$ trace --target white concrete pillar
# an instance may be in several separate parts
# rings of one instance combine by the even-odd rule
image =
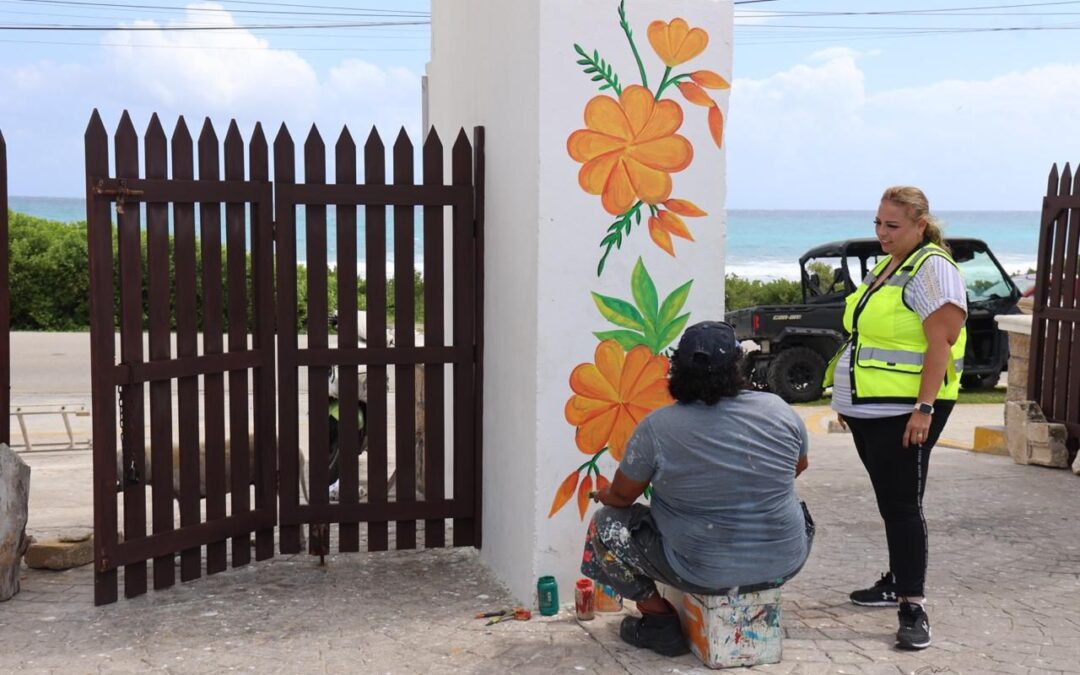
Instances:
[[[537,576],[555,574],[564,603],[572,599],[587,521],[596,507],[589,501],[583,520],[577,506],[583,470],[567,503],[548,517],[560,487],[575,470],[605,448],[594,464],[606,480],[612,478],[621,449],[636,420],[663,401],[664,351],[673,346],[685,323],[722,318],[725,216],[724,150],[718,144],[726,115],[731,68],[732,4],[729,0],[627,0],[624,27],[619,2],[568,0],[434,0],[432,11],[433,50],[427,73],[429,120],[448,142],[458,127],[486,126],[486,250],[483,558],[523,602],[534,598]],[[643,375],[639,386],[607,394],[604,379]],[[679,311],[660,317],[665,298],[684,298]]]

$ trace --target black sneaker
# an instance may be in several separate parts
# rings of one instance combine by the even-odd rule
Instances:
[[[857,605],[881,607],[886,606],[896,606],[898,602],[898,597],[896,592],[895,579],[891,572],[886,572],[872,587],[854,591],[849,595],[851,602]]]
[[[636,647],[649,649],[662,655],[671,657],[683,655],[691,650],[681,631],[678,614],[645,614],[640,618],[629,616],[623,619],[620,628],[620,636],[623,641]]]
[[[900,648],[917,650],[927,648],[931,643],[930,627],[927,615],[922,606],[914,603],[901,602],[898,610],[899,626],[897,634],[897,644]]]

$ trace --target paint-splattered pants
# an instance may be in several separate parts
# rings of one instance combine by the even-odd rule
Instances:
[[[662,538],[648,507],[640,504],[634,504],[627,508],[604,507],[595,513],[588,527],[581,569],[583,575],[611,587],[624,598],[639,602],[658,595],[657,581],[687,592],[712,595],[725,593],[732,589],[713,589],[697,586],[681,578],[670,566],[663,548]],[[759,591],[780,586],[797,572],[784,578],[751,586],[738,587],[740,593]],[[814,525],[803,503],[808,543],[813,544]]]

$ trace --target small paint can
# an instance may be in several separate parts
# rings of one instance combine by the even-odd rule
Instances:
[[[623,602],[621,596],[610,586],[598,583],[595,587],[595,610],[599,612],[620,612],[623,608]]]
[[[541,576],[538,581],[537,586],[538,603],[541,615],[546,616],[552,616],[558,613],[559,609],[558,587],[554,576]]]
[[[594,602],[595,598],[593,581],[587,578],[582,578],[576,581],[575,592],[575,606],[576,618],[580,621],[586,621],[595,619],[594,608]]]

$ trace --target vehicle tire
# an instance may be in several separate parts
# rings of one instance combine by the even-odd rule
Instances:
[[[340,478],[340,465],[339,458],[340,454],[339,439],[339,425],[338,420],[331,416],[329,419],[329,435],[330,439],[329,456],[329,485],[333,485]],[[357,442],[358,454],[363,454],[366,448],[365,444],[366,436],[366,423],[359,431],[358,444]],[[366,421],[366,411],[361,404],[361,418]]]
[[[740,373],[749,389],[756,391],[768,391],[768,385],[764,375],[765,367],[758,367],[758,361],[747,356],[744,356],[739,366]]]
[[[983,375],[961,375],[961,384],[962,388],[970,390],[981,390],[992,389],[997,386],[1000,378],[1000,371]]]
[[[769,367],[767,377],[769,389],[789,403],[797,403],[813,401],[821,397],[823,391],[822,382],[826,366],[825,360],[815,351],[806,347],[794,347],[783,351],[776,355]]]

